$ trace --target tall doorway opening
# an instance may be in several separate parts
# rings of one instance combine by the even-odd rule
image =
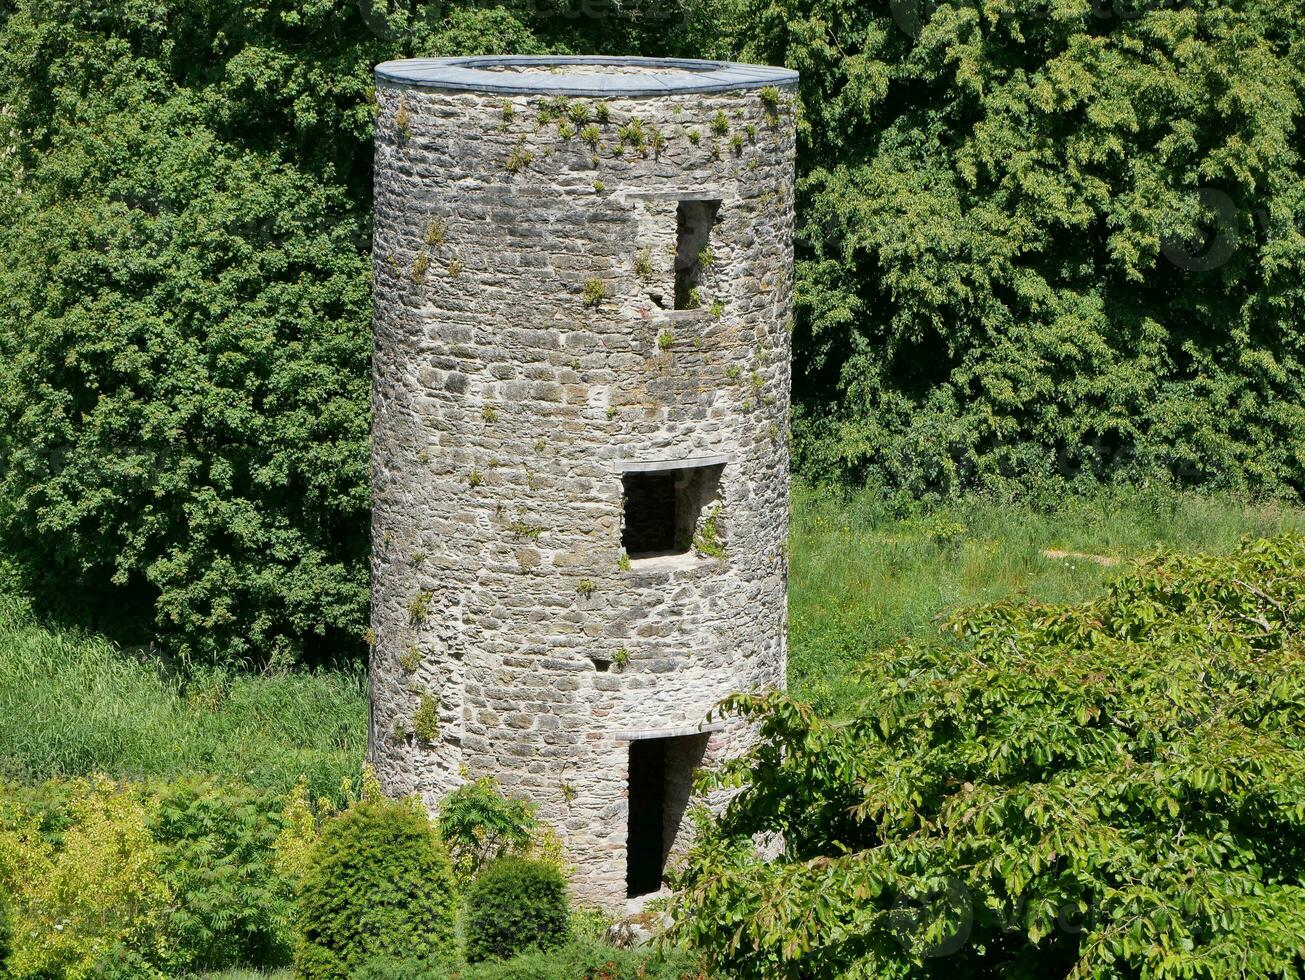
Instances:
[[[709,735],[693,735],[635,740],[630,743],[628,779],[627,896],[632,898],[656,892],[662,887],[667,861],[680,835],[685,811],[692,794],[692,775],[705,756]]]

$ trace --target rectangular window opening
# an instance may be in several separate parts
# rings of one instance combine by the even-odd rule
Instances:
[[[686,200],[679,203],[677,214],[677,250],[675,264],[675,310],[695,309],[703,305],[700,290],[706,267],[710,264],[709,251],[712,230],[717,220],[722,201],[706,201]]]
[[[623,475],[624,507],[622,531],[622,545],[630,560],[688,554],[692,547],[694,534],[701,520],[719,501],[719,487],[723,464],[699,467],[683,467],[650,472],[629,472]]]
[[[633,898],[659,891],[662,887],[667,861],[680,838],[684,815],[692,794],[692,776],[705,757],[709,735],[694,735],[637,740],[630,743],[628,782],[627,897]]]

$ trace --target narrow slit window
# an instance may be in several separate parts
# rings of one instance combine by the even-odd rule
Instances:
[[[701,289],[705,271],[711,260],[711,232],[718,219],[721,202],[686,200],[679,203],[677,215],[677,250],[675,264],[675,310],[695,309],[702,305]]]
[[[719,486],[723,465],[686,467],[647,472],[628,472],[623,476],[624,503],[622,545],[630,560],[685,554],[689,553],[699,523],[719,501]]]

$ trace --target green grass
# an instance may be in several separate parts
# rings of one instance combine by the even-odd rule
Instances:
[[[338,796],[342,779],[357,780],[365,750],[367,709],[365,684],[361,673],[331,672],[261,676],[212,671],[197,674],[185,686],[98,636],[52,631],[36,624],[23,601],[11,595],[0,597],[0,776],[28,780],[102,772],[124,779],[207,773],[220,778],[237,778],[260,787],[288,791],[302,773],[315,794]]]
[[[858,695],[852,672],[862,652],[937,630],[940,615],[952,608],[1018,595],[1051,602],[1080,600],[1099,592],[1107,579],[1119,571],[1081,559],[1048,559],[1041,554],[1048,549],[1110,557],[1124,561],[1164,548],[1189,552],[1229,550],[1244,534],[1265,535],[1285,528],[1305,528],[1305,511],[1283,505],[1160,490],[1103,491],[1094,498],[1071,498],[1052,514],[1021,505],[980,499],[965,499],[928,510],[912,503],[896,504],[866,493],[843,499],[801,488],[795,491],[790,574],[790,688],[797,695],[834,714]]]

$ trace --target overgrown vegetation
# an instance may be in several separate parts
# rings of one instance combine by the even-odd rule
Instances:
[[[744,0],[748,34],[742,57],[801,69],[797,380],[801,409],[795,432],[801,467],[811,478],[858,482],[868,477],[918,492],[1052,479],[1142,479],[1160,474],[1187,484],[1293,492],[1305,489],[1305,393],[1299,325],[1305,300],[1305,243],[1300,228],[1302,77],[1296,65],[1303,11],[1299,2],[1096,4],[1083,0],[1050,4],[832,0]]]
[[[1248,541],[1230,556],[1162,556],[1124,571],[1100,598],[1077,606],[1010,601],[958,611],[944,636],[871,650],[861,665],[858,702],[845,720],[831,721],[779,693],[733,697],[726,710],[761,725],[758,747],[705,781],[744,788],[690,856],[679,923],[685,935],[729,975],[743,977],[909,977],[946,964],[949,974],[1090,977],[1294,977],[1305,964],[1299,938],[1305,934],[1305,739],[1305,535]],[[780,860],[760,861],[753,842],[770,837],[784,842]]]

